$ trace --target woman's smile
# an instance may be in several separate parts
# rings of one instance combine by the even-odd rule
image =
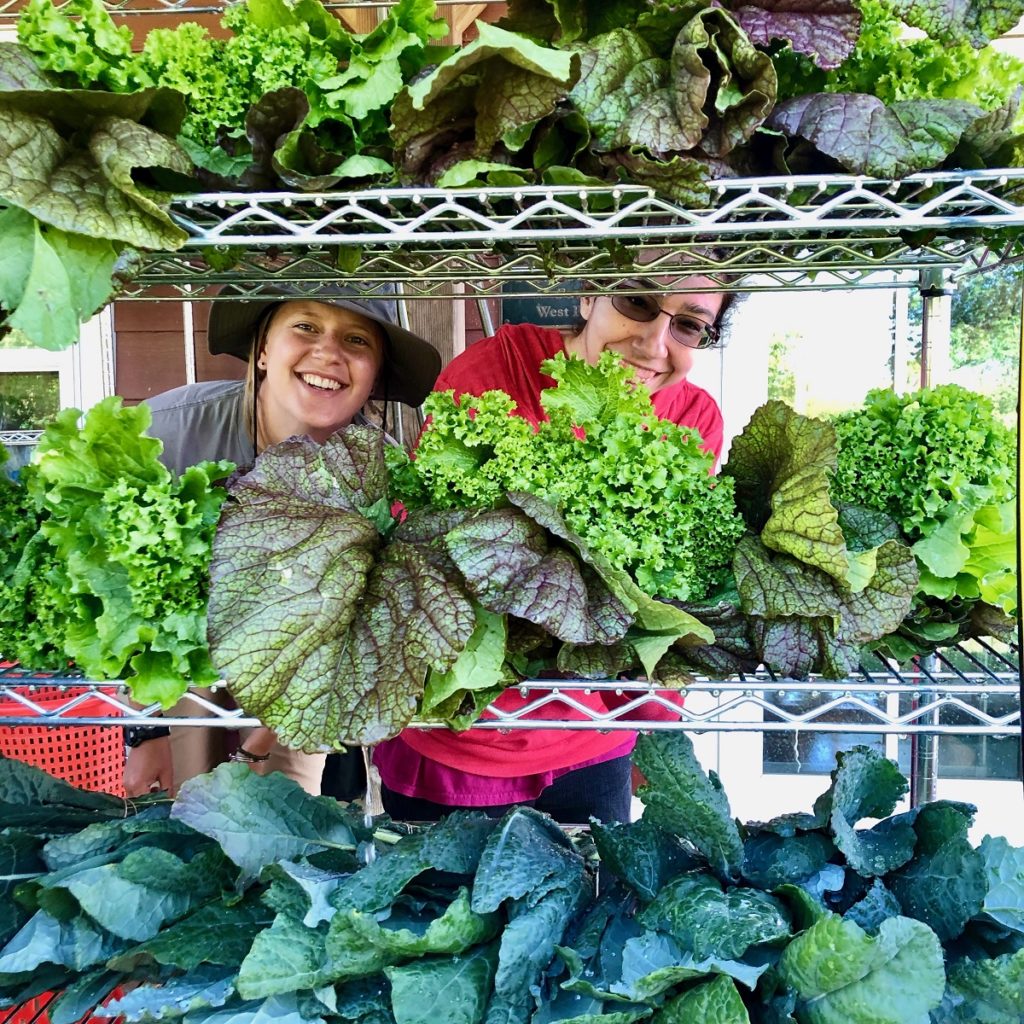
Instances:
[[[332,434],[350,424],[368,400],[380,372],[384,353],[384,334],[377,324],[353,310],[311,300],[297,300],[283,303],[270,322],[263,350],[257,364],[264,374],[260,387],[261,435],[271,444],[293,435],[306,435],[321,443]]]

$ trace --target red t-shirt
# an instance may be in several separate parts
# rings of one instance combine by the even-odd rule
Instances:
[[[454,733],[447,730],[407,729],[397,739],[381,745],[405,747],[450,768],[475,775],[507,779],[565,769],[628,752],[633,733],[586,730],[525,729],[502,733],[492,729]],[[565,349],[562,336],[558,331],[529,324],[502,326],[495,335],[477,342],[450,363],[437,380],[434,390],[477,395],[489,390],[503,390],[517,402],[516,414],[536,424],[544,418],[539,392],[556,385],[554,379],[540,372],[540,363]],[[653,403],[658,416],[699,431],[705,449],[719,458],[723,441],[723,419],[716,403],[706,391],[686,380],[654,394]],[[566,695],[597,712],[608,712],[631,699],[631,694],[592,693],[572,689]],[[386,785],[412,796],[432,796],[389,776],[387,765],[398,767],[404,760],[395,748],[381,751],[380,767]],[[590,717],[554,701],[533,714],[533,718],[583,721]],[[505,712],[513,712],[536,698],[536,693],[524,698],[516,687],[500,695],[494,706]],[[672,712],[648,702],[638,713],[645,720],[672,719]]]

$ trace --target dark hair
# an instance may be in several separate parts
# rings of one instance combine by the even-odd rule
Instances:
[[[720,333],[720,342],[716,347],[720,348],[726,343],[728,331],[737,305],[747,296],[745,292],[727,291],[721,293],[723,297],[722,304],[714,322]],[[581,333],[587,322],[579,312],[577,304],[576,317],[569,326],[575,336]],[[660,289],[664,294],[673,294],[672,288]],[[609,292],[593,291],[594,295],[605,295]]]

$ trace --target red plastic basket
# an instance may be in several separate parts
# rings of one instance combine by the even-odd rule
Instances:
[[[50,1019],[47,1010],[58,994],[54,992],[45,992],[20,1006],[0,1009],[0,1024],[49,1024]],[[79,1024],[89,1024],[94,1021],[98,1024],[115,1024],[115,1020],[123,1019],[100,1016],[98,1008],[80,1018]],[[119,987],[113,990],[104,1002],[105,1003],[120,997],[123,993],[123,989]]]
[[[124,797],[123,777],[125,757],[123,731],[120,727],[100,726],[0,725],[0,754],[35,766],[81,789],[107,792]],[[59,687],[20,687],[17,691],[48,712],[59,708],[75,697],[88,692],[87,688],[63,689]],[[70,714],[74,717],[111,717],[120,713],[101,698],[93,696],[81,701]],[[27,714],[26,707],[13,699],[0,700],[0,718]]]

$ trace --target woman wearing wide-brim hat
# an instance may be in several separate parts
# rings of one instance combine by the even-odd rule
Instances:
[[[203,382],[179,387],[146,401],[154,416],[149,433],[164,442],[162,461],[176,473],[202,460],[229,460],[240,466],[251,465],[258,452],[291,436],[305,435],[320,443],[350,423],[367,422],[363,409],[372,398],[418,406],[430,391],[442,364],[439,354],[428,342],[399,325],[394,301],[377,294],[366,295],[341,285],[327,285],[308,296],[279,287],[274,295],[215,301],[207,330],[211,354],[231,354],[248,362],[245,380]],[[157,727],[127,731],[130,748],[124,776],[127,795],[141,795],[155,788],[176,792],[181,782],[227,759],[228,730],[192,727],[168,730]],[[268,728],[253,730],[231,756],[264,771],[281,770],[318,795],[325,755],[304,755],[279,746]],[[175,715],[197,714],[197,707],[187,700],[174,710]]]

